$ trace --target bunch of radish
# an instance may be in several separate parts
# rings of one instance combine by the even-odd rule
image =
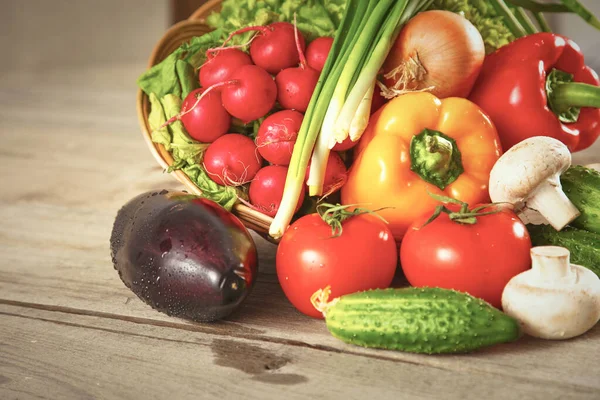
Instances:
[[[210,178],[220,185],[237,186],[249,184],[248,193],[250,206],[269,216],[275,216],[282,198],[289,163],[300,126],[333,41],[331,37],[321,37],[314,40],[307,46],[304,37],[292,23],[277,22],[266,26],[253,26],[244,28],[232,33],[222,46],[207,50],[207,61],[200,67],[198,76],[200,88],[193,91],[183,100],[181,113],[170,121],[180,120],[191,137],[200,142],[210,144],[203,155],[203,166]],[[327,169],[327,195],[336,192],[346,181],[346,167],[340,156],[336,153]],[[254,141],[246,135],[230,132],[232,120],[237,119],[246,124],[264,117]],[[247,46],[227,46],[227,42],[235,35],[251,31],[256,32],[249,44],[248,52],[241,50]],[[335,151],[346,151],[356,143],[348,141],[336,147]]]

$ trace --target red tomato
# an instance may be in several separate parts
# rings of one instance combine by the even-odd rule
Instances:
[[[504,287],[512,277],[530,268],[531,262],[530,254],[531,240],[525,226],[512,211],[505,209],[497,213],[477,217],[477,223],[470,225],[451,221],[448,215],[444,213],[427,225],[422,227],[430,216],[424,216],[413,223],[402,240],[400,252],[401,265],[405,275],[411,285],[421,287],[425,286],[447,288],[465,292],[482,299],[499,308]]]
[[[287,229],[278,246],[276,257],[276,268],[279,281],[288,300],[301,312],[314,318],[323,318],[322,314],[314,308],[310,301],[311,296],[318,290],[331,285],[331,299],[347,294],[364,290],[389,287],[394,276],[398,258],[397,248],[391,231],[383,221],[372,215],[364,214],[350,217],[342,223],[342,235],[332,238],[332,229],[321,218],[318,214],[309,214],[299,219]]]

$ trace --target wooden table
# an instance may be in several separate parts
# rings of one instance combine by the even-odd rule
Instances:
[[[145,190],[180,187],[154,163],[139,132],[135,111],[135,79],[144,66],[136,64],[73,70],[10,73],[0,76],[0,117],[1,123],[0,177],[3,188],[0,201],[0,399],[85,399],[89,398],[144,399],[252,398],[261,399],[331,398],[482,399],[600,399],[600,325],[576,340],[553,342],[525,338],[514,344],[496,346],[470,355],[428,356],[364,349],[344,344],[328,334],[323,322],[302,316],[285,299],[274,273],[274,246],[256,237],[260,252],[260,279],[241,311],[225,322],[197,324],[165,316],[145,305],[123,285],[111,263],[108,241],[116,211],[126,201]],[[600,142],[592,149],[575,157],[578,162],[600,161]]]

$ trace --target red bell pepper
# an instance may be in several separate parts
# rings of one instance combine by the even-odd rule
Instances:
[[[480,76],[470,96],[470,100],[480,106],[489,116],[496,126],[504,151],[521,141],[532,136],[550,136],[562,141],[573,152],[582,150],[590,146],[600,135],[600,81],[597,74],[590,68],[584,64],[584,57],[579,47],[572,41],[560,35],[543,32],[519,38],[486,57]]]

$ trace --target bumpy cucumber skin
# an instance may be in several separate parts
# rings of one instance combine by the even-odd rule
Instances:
[[[469,352],[487,346],[516,340],[521,335],[520,327],[517,321],[482,300],[473,297],[467,294],[447,289],[433,288],[411,288],[398,289],[381,289],[355,293],[343,296],[327,310],[326,317],[327,328],[333,336],[345,342],[361,346],[428,354]]]
[[[570,262],[583,266],[591,270],[600,277],[600,234],[595,233],[571,227],[567,227],[558,232],[549,225],[527,225],[533,246],[540,246],[549,245],[565,247],[570,251]]]
[[[582,214],[571,223],[572,226],[592,232],[600,234],[600,172],[581,166],[572,166],[560,176],[561,184],[564,192],[571,201]]]

